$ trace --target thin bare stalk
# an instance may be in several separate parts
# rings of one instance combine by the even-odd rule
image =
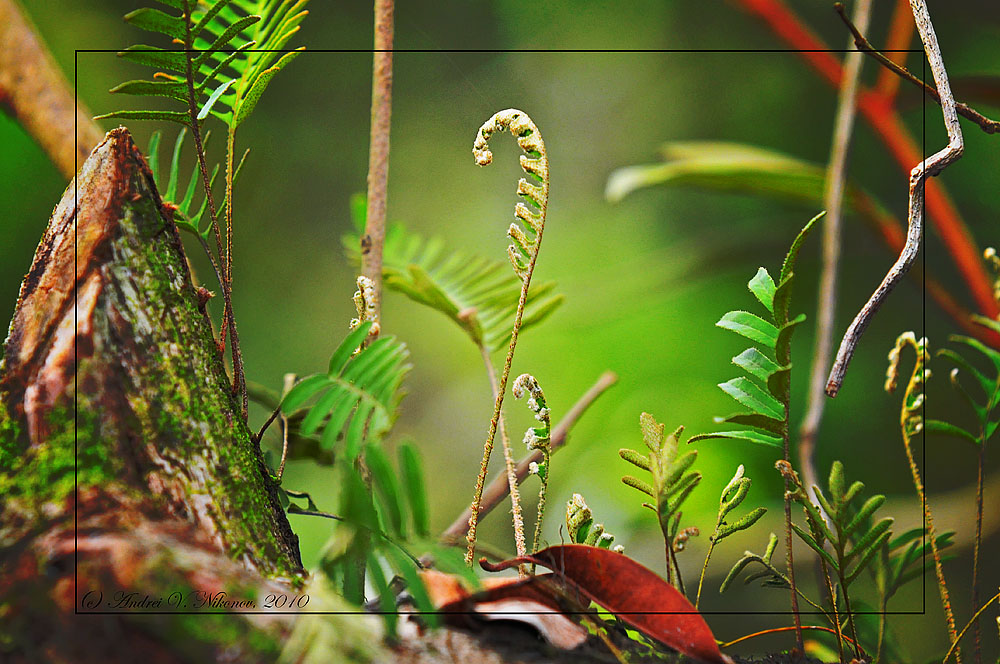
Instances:
[[[863,60],[861,53],[850,53],[845,56],[844,75],[841,82],[830,157],[825,179],[824,208],[826,212],[823,228],[823,261],[818,294],[816,333],[808,391],[808,407],[799,431],[798,453],[803,482],[810,500],[818,505],[814,488],[819,484],[814,458],[815,449],[826,399],[824,393],[826,373],[831,360],[837,296],[838,267],[840,258],[844,192],[847,178],[850,145],[856,114],[856,100]],[[854,20],[864,32],[867,28],[871,12],[871,0],[859,0],[855,7]],[[827,517],[820,506],[820,513]]]
[[[942,660],[942,664],[946,663],[954,651],[956,654],[956,661],[960,661],[958,657],[958,642],[972,625],[977,622],[981,615],[992,603],[1000,598],[1000,593],[997,593],[980,608],[976,612],[967,624],[963,628],[954,641],[951,647]]]
[[[617,375],[609,371],[601,375],[595,383],[573,406],[564,417],[553,429],[550,444],[553,453],[565,444],[569,431],[593,402],[617,381]],[[483,518],[507,497],[510,488],[507,476],[498,476],[483,490],[478,517]],[[441,541],[447,543],[455,543],[466,530],[471,516],[471,508],[466,508],[440,536]],[[517,463],[516,472],[518,484],[522,483],[530,474],[530,463],[537,463],[543,459],[542,452],[536,449]]]
[[[938,43],[924,0],[910,0],[911,7],[940,96],[944,122],[949,138],[948,145],[930,157],[920,162],[911,170],[909,186],[908,230],[906,243],[899,257],[879,286],[852,322],[842,341],[826,387],[826,393],[834,398],[841,386],[849,364],[862,335],[885,300],[912,265],[917,254],[922,233],[925,181],[929,177],[935,176],[961,156],[964,150],[964,143],[952,93]]]
[[[975,609],[979,602],[979,561],[982,538],[982,527],[984,508],[983,500],[984,496],[984,473],[986,460],[985,455],[986,443],[984,434],[979,445],[977,481],[977,508],[976,531],[974,549],[972,584],[972,605]],[[981,630],[978,618],[973,621],[974,633],[975,655],[976,663],[981,664]]]
[[[710,541],[709,549],[703,563],[703,566],[699,578],[696,594],[696,601],[694,604],[695,609],[699,608],[700,601],[700,597],[709,561],[716,545],[716,541],[713,537]]]
[[[376,297],[376,318],[381,320],[382,269],[387,199],[387,187],[391,116],[393,60],[394,0],[374,0],[374,43],[369,162],[367,182],[367,213],[365,230],[361,240],[363,274],[371,280],[374,285]]]
[[[505,476],[508,481],[508,490],[511,497],[513,525],[514,530],[516,555],[521,558],[527,554],[524,530],[524,524],[516,472],[516,465],[513,458],[505,417],[501,411],[499,427],[505,461]],[[494,398],[497,399],[499,388],[495,371],[490,358],[488,349],[482,344],[478,344],[489,380]],[[525,570],[524,566],[519,566],[519,574],[524,576]]]

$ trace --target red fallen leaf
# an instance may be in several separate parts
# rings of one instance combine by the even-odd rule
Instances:
[[[531,624],[551,645],[571,651],[587,640],[587,631],[561,613],[558,603],[545,589],[544,583],[550,574],[520,578],[501,578],[483,579],[481,591],[470,593],[456,576],[432,570],[423,570],[420,575],[432,603],[444,614],[454,614],[451,622],[461,622],[470,611],[482,620],[507,620]]]
[[[551,569],[582,594],[611,612],[619,619],[645,634],[686,655],[713,664],[732,664],[732,660],[720,652],[713,634],[701,615],[682,594],[652,571],[622,554],[602,548],[577,544],[548,547],[530,555],[490,565],[484,557],[479,564],[488,571],[499,571],[521,564],[534,563]]]

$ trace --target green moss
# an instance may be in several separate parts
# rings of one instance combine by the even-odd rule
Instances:
[[[1,395],[0,398],[0,474],[4,474],[13,468],[23,453],[24,445],[21,439],[21,431],[19,425],[10,415]]]
[[[13,497],[25,498],[36,504],[61,501],[73,492],[75,486],[106,485],[119,477],[119,462],[110,456],[105,446],[95,442],[99,417],[93,409],[80,407],[75,424],[72,408],[58,407],[48,414],[46,423],[52,433],[46,443],[22,452],[17,448],[16,437],[14,447],[10,447],[4,438],[4,458],[0,468],[0,493]]]

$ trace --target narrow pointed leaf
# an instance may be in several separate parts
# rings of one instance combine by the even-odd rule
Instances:
[[[773,314],[774,308],[775,283],[765,268],[760,267],[755,275],[748,284],[749,290],[768,311]]]
[[[725,314],[716,324],[719,327],[733,331],[753,341],[764,344],[767,348],[773,348],[777,340],[778,328],[755,315],[744,311],[732,311]]]
[[[725,439],[740,440],[750,442],[780,449],[783,447],[783,438],[771,435],[761,432],[749,430],[739,430],[737,431],[729,431],[700,434],[694,436],[688,440],[689,444],[700,440],[715,439]]]

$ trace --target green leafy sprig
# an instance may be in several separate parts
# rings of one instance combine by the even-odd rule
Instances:
[[[766,508],[758,507],[731,523],[727,522],[727,516],[742,503],[748,494],[752,482],[750,478],[744,476],[745,470],[741,463],[734,476],[722,491],[716,524],[713,532],[709,539],[709,548],[705,558],[697,589],[695,607],[699,606],[702,587],[709,561],[718,542],[735,533],[752,527],[766,512]]]
[[[323,450],[332,450],[337,440],[342,437],[345,441],[344,454],[349,459],[355,459],[365,443],[380,438],[390,427],[395,418],[397,407],[402,396],[398,388],[411,367],[407,362],[409,352],[405,345],[391,336],[381,337],[369,346],[358,350],[368,335],[373,322],[365,321],[352,330],[338,347],[330,359],[328,371],[303,378],[290,390],[281,403],[282,410],[291,421],[298,421],[296,411],[312,398],[317,398],[299,422],[298,432],[305,437],[322,430],[320,445]]]
[[[645,454],[626,448],[619,450],[621,458],[639,468],[650,473],[652,484],[630,475],[622,476],[622,482],[653,498],[655,504],[642,503],[656,513],[659,525],[664,538],[667,569],[667,580],[683,592],[684,587],[676,557],[675,540],[680,532],[681,506],[703,477],[698,471],[687,472],[697,457],[697,450],[691,450],[679,455],[679,441],[684,427],[680,427],[667,437],[665,433],[665,425],[656,421],[651,414],[643,412],[640,416],[640,424],[644,441],[649,451]]]
[[[792,528],[799,538],[818,554],[837,578],[839,592],[833,592],[831,599],[835,616],[839,617],[838,596],[842,596],[857,655],[861,657],[854,615],[851,607],[850,586],[865,568],[869,566],[891,537],[892,518],[886,517],[873,523],[874,513],[885,503],[885,496],[880,494],[873,495],[862,503],[860,499],[864,484],[856,480],[848,487],[843,465],[839,460],[832,464],[828,480],[829,499],[820,487],[814,487],[816,498],[825,513],[826,519],[812,501],[797,475],[788,464],[779,461],[778,469],[791,485],[790,496],[804,509],[809,532],[793,523]],[[827,542],[831,550],[826,549]]]
[[[439,311],[455,323],[477,346],[495,352],[510,341],[513,317],[517,309],[521,282],[502,262],[448,248],[442,238],[437,237],[427,240],[398,223],[392,223],[388,228],[383,249],[383,282],[386,288],[402,294],[413,301]],[[555,281],[532,285],[527,296],[520,331],[524,331],[542,322],[562,304],[565,296],[554,293]],[[360,265],[360,235],[364,229],[366,213],[364,196],[356,195],[351,200],[352,218],[357,233],[345,235],[342,240],[347,256],[353,263]]]

